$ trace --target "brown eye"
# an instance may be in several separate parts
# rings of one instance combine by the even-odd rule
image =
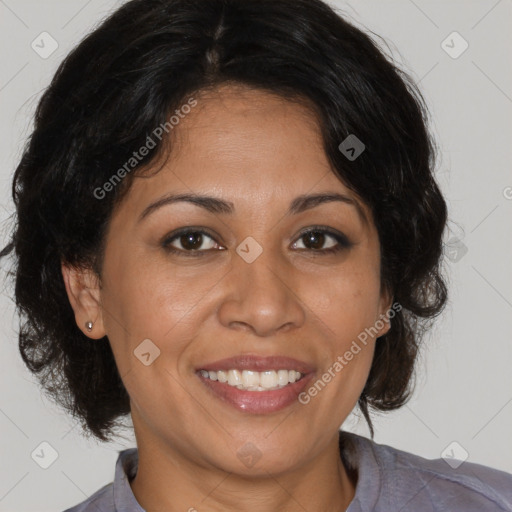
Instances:
[[[322,232],[318,231],[311,231],[301,237],[305,242],[306,247],[318,250],[322,248],[326,240],[326,234]]]
[[[304,240],[303,244],[305,250],[309,250],[320,253],[330,253],[337,252],[352,246],[352,245],[345,235],[321,228],[310,228],[309,230],[302,233],[298,240]],[[325,248],[323,248],[326,242],[330,244]],[[298,242],[295,242],[294,246],[296,246]]]
[[[215,240],[214,237],[203,229],[197,229],[188,227],[170,234],[161,243],[162,247],[168,252],[183,256],[201,257],[213,249],[222,249]],[[351,247],[353,245],[344,234],[323,228],[318,228],[312,227],[302,233],[292,247],[298,249],[320,255],[325,255],[335,253]],[[296,247],[302,239],[302,247]]]
[[[183,248],[187,250],[196,250],[200,248],[203,242],[203,235],[199,232],[191,232],[190,234],[182,235],[178,239]]]
[[[186,255],[199,255],[215,247],[217,244],[209,234],[202,230],[186,229],[167,237],[162,243],[162,246],[167,250],[171,252],[192,253]],[[209,239],[210,243],[206,243]]]

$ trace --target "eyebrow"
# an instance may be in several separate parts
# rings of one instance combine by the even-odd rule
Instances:
[[[183,194],[168,194],[161,197],[147,206],[139,216],[137,222],[140,222],[162,206],[179,202],[188,202],[200,207],[214,214],[233,214],[235,210],[234,203],[215,197],[191,193],[185,193]],[[298,196],[292,201],[286,214],[288,216],[301,213],[320,205],[331,202],[341,202],[353,206],[356,210],[363,223],[367,224],[368,220],[363,209],[358,201],[350,197],[340,193],[332,193],[322,193]]]

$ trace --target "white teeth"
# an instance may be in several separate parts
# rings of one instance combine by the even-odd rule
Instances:
[[[261,391],[278,389],[298,380],[304,375],[294,370],[283,369],[278,371],[270,370],[260,372],[249,370],[242,370],[231,369],[227,370],[212,371],[200,370],[202,376],[211,380],[217,380],[222,383],[226,383],[231,386],[250,391]]]
[[[277,385],[277,375],[275,371],[271,370],[267,371],[261,372],[260,377],[260,386],[264,388],[271,388]]]
[[[242,383],[243,387],[247,388],[251,387],[255,387],[259,386],[260,382],[260,378],[258,374],[258,372],[248,370],[244,370],[242,373]]]
[[[242,379],[241,372],[235,369],[236,370],[229,370],[228,373],[228,384],[232,386],[236,386],[242,384]]]
[[[282,386],[286,385],[289,381],[288,382],[289,372],[288,370],[279,370],[277,374],[278,384]]]

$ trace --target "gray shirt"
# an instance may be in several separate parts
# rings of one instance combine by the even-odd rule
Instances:
[[[349,473],[358,474],[355,495],[346,512],[494,512],[503,511],[512,512],[512,474],[475,463],[465,462],[458,466],[451,459],[452,465],[442,458],[431,460],[371,440],[353,433],[341,431],[340,436],[340,454]],[[129,483],[136,474],[138,459],[137,447],[118,452],[114,482],[105,485],[86,500],[63,512],[145,512],[135,499]]]

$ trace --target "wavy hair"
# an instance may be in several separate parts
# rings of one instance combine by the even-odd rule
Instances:
[[[61,274],[61,263],[90,268],[101,278],[106,230],[114,210],[126,194],[135,174],[151,166],[168,145],[166,138],[110,192],[100,200],[92,193],[111,179],[113,171],[127,162],[157,126],[161,126],[190,96],[225,83],[237,83],[311,106],[319,120],[324,150],[338,178],[371,208],[381,247],[381,279],[401,308],[391,320],[391,329],[377,341],[371,369],[358,403],[374,438],[369,409],[386,412],[403,406],[412,394],[415,367],[421,341],[433,318],[441,312],[447,300],[447,288],[441,272],[442,237],[447,219],[447,206],[435,180],[436,147],[429,129],[429,114],[424,98],[412,78],[381,50],[374,40],[321,0],[130,0],[106,18],[76,46],[62,62],[36,107],[33,130],[27,141],[12,181],[15,222],[8,245],[0,253],[2,257],[15,250],[14,277],[16,306],[20,316],[19,349],[26,366],[33,372],[48,395],[81,422],[85,432],[105,441],[111,440],[120,419],[130,413],[129,397],[118,372],[108,337],[92,342],[77,326]],[[351,162],[338,147],[352,133],[366,145],[363,153]]]

